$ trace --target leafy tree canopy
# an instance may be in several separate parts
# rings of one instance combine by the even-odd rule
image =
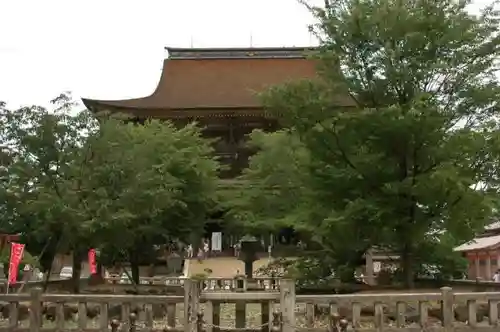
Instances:
[[[193,125],[178,130],[169,122],[147,121],[142,125],[131,123],[126,117],[106,114],[95,115],[87,111],[77,112],[70,96],[64,94],[55,100],[51,110],[36,106],[12,110],[2,106],[0,116],[1,165],[0,170],[1,224],[2,232],[21,233],[29,251],[40,258],[43,267],[49,270],[55,253],[72,252],[74,257],[74,279],[79,278],[80,263],[89,248],[100,249],[110,261],[125,260],[131,263],[134,277],[138,282],[138,264],[143,253],[154,253],[153,245],[165,244],[172,239],[186,241],[188,237],[202,232],[207,211],[213,202],[219,164],[212,158],[211,142],[201,138],[200,129]]]
[[[242,179],[252,183],[252,193],[246,200],[243,195],[234,203],[233,213],[254,222],[258,220],[286,220],[297,227],[308,228],[331,254],[344,257],[354,254],[359,260],[366,249],[372,246],[395,251],[401,255],[406,284],[411,286],[417,265],[426,262],[420,247],[429,242],[435,232],[446,232],[457,242],[469,240],[489,221],[498,197],[499,128],[497,123],[499,94],[498,75],[499,37],[498,12],[489,6],[476,16],[467,11],[468,1],[444,0],[341,0],[325,2],[324,8],[308,6],[318,21],[312,28],[321,41],[320,48],[311,55],[318,65],[318,78],[274,87],[263,95],[264,104],[280,118],[287,130],[274,134],[255,134],[252,141],[262,149],[252,160]],[[356,257],[347,257],[352,263]]]
[[[99,134],[89,140],[89,149],[92,153],[89,160],[82,192],[85,198],[85,208],[92,216],[92,227],[97,238],[104,237],[100,242],[109,250],[111,244],[117,251],[118,256],[127,250],[129,259],[136,260],[148,250],[145,246],[162,245],[171,240],[180,240],[186,243],[194,233],[201,236],[207,213],[212,204],[216,187],[218,164],[212,157],[212,149],[208,141],[201,137],[200,129],[191,124],[179,130],[171,124],[158,121],[147,121],[142,125],[128,124],[124,125],[121,120],[109,119],[102,124]]]

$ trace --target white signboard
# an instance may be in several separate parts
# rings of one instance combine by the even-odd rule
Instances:
[[[374,262],[373,263],[373,267],[374,273],[379,273],[381,270],[381,262],[376,261]]]
[[[222,251],[222,233],[220,232],[215,232],[213,233],[212,234],[211,246],[212,251]]]

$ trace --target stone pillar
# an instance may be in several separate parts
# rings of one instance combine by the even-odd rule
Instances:
[[[365,282],[369,285],[375,285],[374,274],[373,252],[372,249],[369,249],[365,254]]]
[[[454,332],[454,305],[455,307],[453,291],[450,287],[441,287],[442,298],[441,307],[443,332]]]
[[[200,283],[198,280],[186,279],[184,282],[185,297],[184,298],[184,332],[197,332],[197,315],[199,311],[199,299],[201,291],[200,287]]]
[[[282,279],[280,285],[280,308],[282,315],[282,332],[295,332],[297,329],[295,325],[295,311],[296,307],[295,302],[296,298],[295,289],[295,284],[294,280],[286,279]]]

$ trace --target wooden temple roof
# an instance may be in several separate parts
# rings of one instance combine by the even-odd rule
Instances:
[[[494,249],[498,248],[500,245],[500,235],[494,235],[492,236],[482,237],[478,237],[467,243],[461,245],[455,248],[454,247],[454,251],[459,252],[464,252]]]
[[[454,251],[463,252],[474,251],[497,248],[500,246],[500,221],[493,221],[485,227],[483,232],[479,234],[472,240],[455,248],[454,247]]]
[[[263,109],[256,94],[273,85],[285,83],[292,80],[303,79],[313,79],[316,75],[316,61],[307,58],[307,51],[312,49],[295,47],[293,48],[213,48],[209,49],[195,48],[166,48],[169,55],[164,61],[162,73],[156,90],[149,96],[141,98],[122,100],[104,100],[82,99],[85,105],[92,110],[105,110],[130,112],[137,116],[150,116],[171,117],[181,116],[186,111],[202,111],[208,113],[226,111],[232,114],[238,113],[242,114]]]

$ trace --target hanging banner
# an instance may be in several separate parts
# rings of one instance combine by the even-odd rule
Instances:
[[[222,249],[222,233],[220,232],[213,232],[212,235],[212,239],[211,243],[212,247],[212,251],[221,251]]]
[[[91,275],[98,273],[97,272],[96,257],[96,253],[95,249],[91,249],[88,251],[88,255],[89,271]]]
[[[11,285],[16,283],[18,274],[18,268],[23,256],[24,249],[25,245],[24,244],[16,243],[12,242],[11,245],[10,259],[9,266],[9,272],[8,285]]]

